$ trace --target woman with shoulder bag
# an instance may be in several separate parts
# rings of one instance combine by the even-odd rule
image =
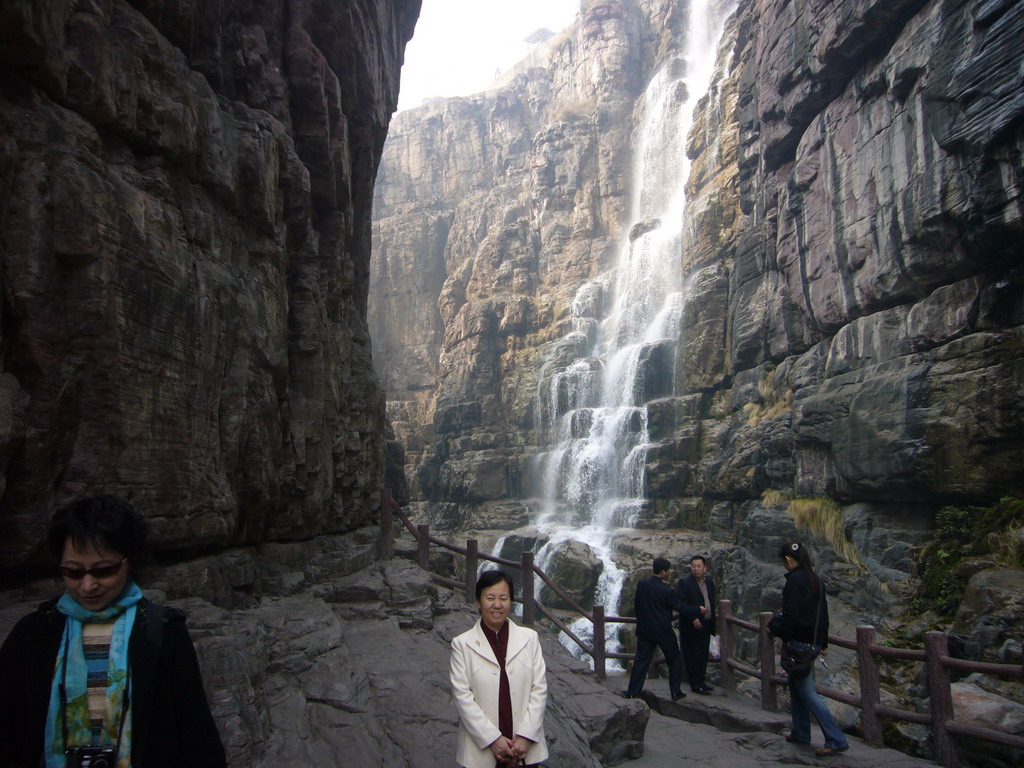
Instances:
[[[815,688],[813,672],[814,658],[827,655],[829,621],[826,597],[821,580],[813,569],[810,556],[805,547],[797,542],[787,542],[781,547],[779,555],[786,570],[786,583],[782,592],[783,611],[770,622],[770,632],[782,639],[784,646],[783,653],[796,661],[785,665],[790,667],[788,677],[791,699],[792,730],[785,740],[792,743],[809,744],[811,739],[810,716],[814,715],[825,738],[825,746],[815,752],[820,758],[845,752],[849,747],[846,738]],[[811,666],[802,675],[803,661]]]

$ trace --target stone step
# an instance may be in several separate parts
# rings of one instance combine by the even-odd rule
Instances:
[[[653,710],[664,716],[688,722],[712,726],[725,732],[746,733],[758,731],[785,735],[789,731],[790,720],[789,715],[765,711],[744,695],[716,689],[711,695],[703,695],[687,692],[686,697],[673,702],[648,690],[643,691],[642,697]]]

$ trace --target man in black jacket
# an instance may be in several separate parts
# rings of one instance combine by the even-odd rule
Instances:
[[[653,563],[653,577],[639,582],[636,589],[634,603],[636,618],[637,650],[634,660],[629,685],[625,693],[626,698],[638,697],[642,691],[655,649],[661,647],[669,667],[669,685],[672,702],[685,696],[681,689],[682,668],[679,648],[671,625],[673,609],[678,610],[686,621],[701,615],[696,609],[683,603],[672,589],[664,580],[669,576],[670,564],[665,558],[656,558]]]
[[[691,619],[681,619],[679,632],[683,661],[692,692],[707,695],[713,690],[712,686],[706,684],[706,671],[709,655],[710,637],[716,633],[715,620],[715,583],[707,573],[706,559],[702,556],[697,555],[690,558],[690,575],[681,578],[676,587],[676,591],[681,601],[687,605],[698,610],[701,615]]]

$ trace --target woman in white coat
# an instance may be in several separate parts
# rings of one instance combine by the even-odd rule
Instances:
[[[534,630],[518,626],[508,618],[512,603],[513,585],[511,577],[500,571],[483,572],[476,585],[476,597],[482,620],[453,640],[450,678],[454,697],[460,718],[456,759],[462,768],[489,768],[540,764],[548,756],[543,726],[546,703],[546,670],[538,637]]]

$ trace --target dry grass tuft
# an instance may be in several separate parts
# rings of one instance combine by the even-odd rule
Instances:
[[[809,499],[793,499],[786,509],[798,527],[809,531],[815,535],[825,538],[839,555],[848,562],[861,568],[867,570],[856,546],[846,538],[842,510],[834,500],[824,497]]]
[[[987,542],[998,563],[1006,567],[1019,568],[1024,561],[1024,527],[1019,520],[1013,520],[1004,530],[989,534],[987,538]]]
[[[774,489],[767,489],[762,493],[761,500],[763,505],[769,507],[782,507],[788,505],[792,498],[791,492]]]
[[[558,122],[570,122],[580,118],[588,117],[592,116],[596,108],[596,100],[592,99],[568,104],[561,105],[552,115],[552,120]]]
[[[744,404],[743,409],[747,416],[748,426],[756,427],[764,421],[776,418],[792,410],[793,396],[793,389],[788,389],[780,394],[776,387],[776,371],[771,369],[758,383],[758,391],[761,397],[761,402],[752,402]]]

